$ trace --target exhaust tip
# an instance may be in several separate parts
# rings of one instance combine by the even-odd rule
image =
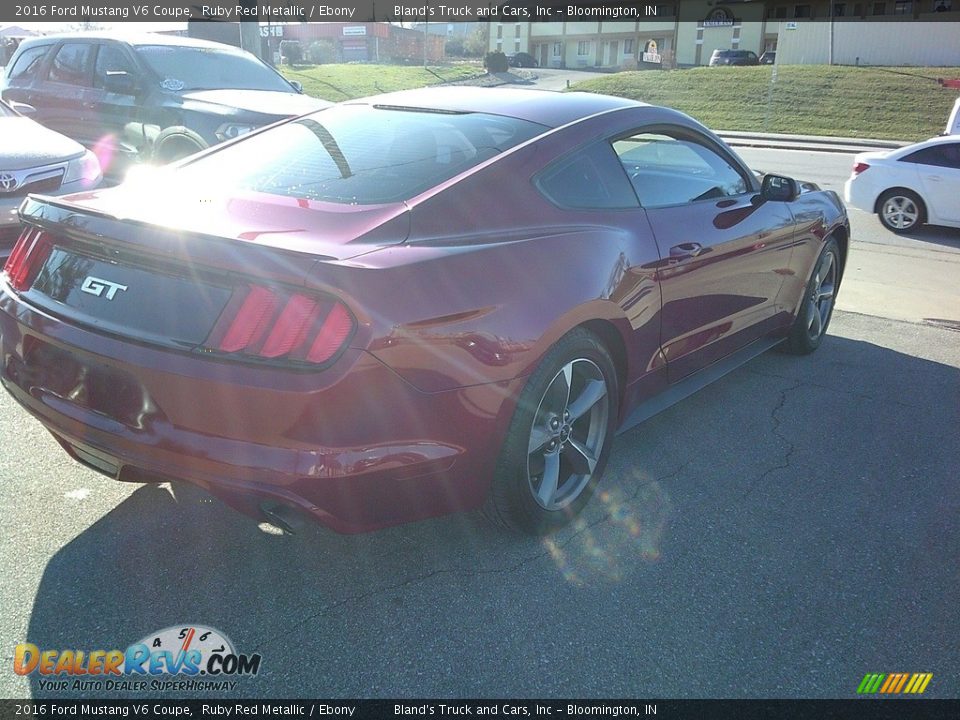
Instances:
[[[304,526],[305,520],[301,513],[293,507],[287,505],[276,503],[264,503],[259,507],[264,518],[267,522],[283,531],[285,534],[296,535]]]

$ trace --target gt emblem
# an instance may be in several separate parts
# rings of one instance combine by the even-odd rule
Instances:
[[[84,281],[80,289],[84,292],[98,297],[103,296],[105,291],[105,298],[112,301],[118,291],[125,291],[129,288],[127,286],[91,276],[88,276]]]

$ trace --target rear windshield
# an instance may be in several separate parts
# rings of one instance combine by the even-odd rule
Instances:
[[[310,200],[359,205],[404,201],[548,129],[544,126],[513,118],[476,113],[447,113],[356,105],[340,105],[259,133],[178,169],[177,175],[193,186],[213,185],[223,191],[249,190]]]
[[[164,88],[168,90],[244,89],[292,92],[292,87],[271,69],[252,56],[241,51],[171,45],[142,45],[136,47],[136,52],[159,77]]]

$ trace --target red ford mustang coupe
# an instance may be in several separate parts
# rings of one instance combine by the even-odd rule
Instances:
[[[341,532],[359,532],[454,511],[481,508],[494,521],[534,534],[555,530],[583,509],[601,476],[614,436],[779,342],[796,354],[814,351],[824,338],[847,254],[850,225],[836,194],[774,174],[759,179],[716,135],[680,112],[601,95],[453,88],[395,93],[343,104],[264,129],[111,189],[59,198],[29,197],[20,209],[24,230],[0,280],[0,379],[15,399],[43,423],[73,458],[118,480],[140,482],[178,480],[201,486],[236,508],[288,530],[302,514]]]

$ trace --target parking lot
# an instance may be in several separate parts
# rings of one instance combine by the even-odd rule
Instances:
[[[957,697],[960,625],[955,602],[960,580],[958,392],[960,388],[960,305],[955,303],[960,231],[928,229],[914,237],[892,238],[868,215],[852,211],[854,245],[829,337],[817,353],[803,359],[771,352],[616,440],[603,485],[580,522],[545,540],[495,531],[473,515],[453,516],[359,536],[340,536],[315,526],[294,537],[274,534],[190,487],[118,484],[72,462],[43,430],[4,393],[0,398],[0,502],[6,527],[0,586],[0,649],[9,670],[15,644],[28,641],[42,648],[121,648],[163,627],[192,623],[213,626],[229,636],[239,651],[264,657],[259,676],[238,678],[230,697],[852,697],[866,672],[932,672],[929,697]],[[744,151],[748,163],[769,162],[831,187],[850,158]],[[6,697],[78,697],[74,692],[54,692],[9,671],[0,674],[0,691]],[[890,302],[890,297],[921,297],[919,304]]]

